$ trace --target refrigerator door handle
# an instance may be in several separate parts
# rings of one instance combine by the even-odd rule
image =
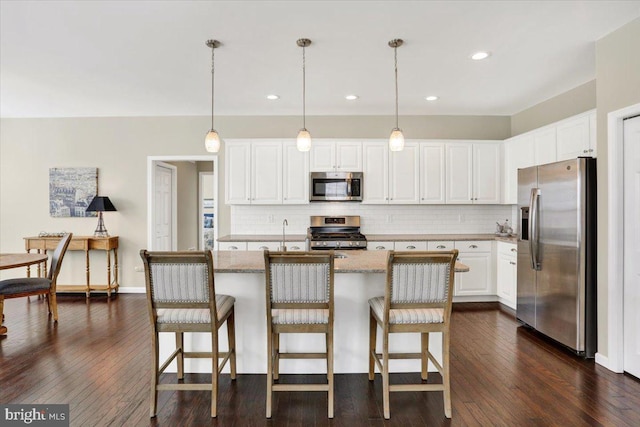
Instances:
[[[529,246],[530,252],[531,268],[535,270],[540,270],[540,266],[538,258],[539,244],[539,229],[538,225],[539,217],[538,207],[540,194],[540,188],[532,188],[531,191],[529,210],[530,214],[529,219]]]

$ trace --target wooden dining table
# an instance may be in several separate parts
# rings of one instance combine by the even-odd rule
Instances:
[[[46,254],[30,253],[0,253],[0,270],[22,267],[28,267],[34,264],[39,264],[47,261],[48,257]],[[1,322],[5,319],[0,319],[0,331],[0,335],[5,335],[7,332],[7,327],[2,326]]]

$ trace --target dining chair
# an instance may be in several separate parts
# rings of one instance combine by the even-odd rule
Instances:
[[[385,419],[390,419],[390,407],[389,398],[390,392],[413,391],[443,391],[444,409],[446,418],[451,418],[451,399],[449,362],[450,328],[455,261],[458,255],[457,250],[438,252],[418,251],[404,252],[389,251],[387,262],[387,271],[385,295],[370,299],[369,368],[369,380],[374,381],[375,365],[379,368],[383,383],[383,410]],[[428,380],[428,362],[431,361],[442,377],[442,383],[390,384],[389,375],[389,359],[421,359],[421,380]],[[393,333],[413,333],[420,333],[421,349],[420,353],[391,353],[389,347],[389,335]],[[429,350],[429,336],[430,332],[439,332],[442,338],[442,364],[439,363]],[[382,329],[382,353],[376,353],[377,326]]]
[[[147,301],[152,331],[152,369],[150,415],[153,419],[156,415],[158,392],[164,390],[211,390],[211,417],[217,417],[217,400],[220,372],[229,361],[231,379],[236,380],[236,352],[235,339],[234,296],[215,294],[213,257],[211,251],[157,252],[141,250],[140,254],[144,263]],[[173,360],[177,360],[177,380],[184,380],[184,358],[206,358],[212,361],[212,378],[210,383],[168,383],[160,384],[161,375]],[[206,332],[211,334],[211,351],[186,351],[184,347],[184,332]],[[162,331],[175,333],[175,351],[159,366],[159,335]],[[225,321],[227,326],[228,348],[226,352],[219,351],[218,333]]]
[[[333,251],[323,253],[287,252],[272,252],[264,250],[266,286],[267,347],[267,380],[266,417],[271,418],[272,412],[273,392],[284,391],[322,391],[328,393],[328,418],[333,418],[334,414],[333,336],[334,312],[334,256]],[[327,364],[327,383],[293,384],[276,383],[279,379],[280,359],[325,359]],[[284,333],[320,333],[325,335],[325,352],[283,352],[280,346],[280,336]]]
[[[47,277],[32,277],[7,279],[0,281],[0,319],[3,319],[4,299],[42,295],[47,297],[49,313],[53,316],[54,321],[58,322],[58,312],[56,294],[56,285],[63,259],[72,237],[72,232],[62,236],[52,256],[50,268]]]

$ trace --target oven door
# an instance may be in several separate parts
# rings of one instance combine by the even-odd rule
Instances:
[[[311,173],[310,201],[362,201],[362,173],[352,173],[342,172],[336,173],[315,172]]]

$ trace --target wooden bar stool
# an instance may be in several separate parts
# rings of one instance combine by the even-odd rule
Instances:
[[[385,420],[390,418],[389,393],[395,391],[444,391],[444,415],[451,419],[451,403],[449,361],[450,323],[454,277],[454,266],[459,251],[454,250],[446,252],[389,252],[387,266],[386,295],[369,299],[370,311],[369,380],[374,381],[374,371],[376,364],[381,373],[383,382],[383,407]],[[389,359],[421,359],[421,378],[426,381],[429,360],[435,365],[443,379],[442,384],[418,384],[390,385],[389,380]],[[421,353],[390,353],[389,348],[389,333],[417,332],[421,334]],[[442,336],[442,366],[428,350],[429,332],[440,332]],[[382,353],[376,353],[376,342],[377,324],[382,328]]]
[[[328,395],[328,418],[334,417],[333,343],[334,303],[334,251],[319,253],[294,253],[265,251],[266,299],[268,355],[266,417],[271,419],[273,391],[326,391]],[[279,376],[279,359],[315,359],[326,359],[327,365],[327,383],[307,384],[281,384],[275,383]],[[325,333],[326,353],[284,353],[280,352],[279,337],[281,333]]]

